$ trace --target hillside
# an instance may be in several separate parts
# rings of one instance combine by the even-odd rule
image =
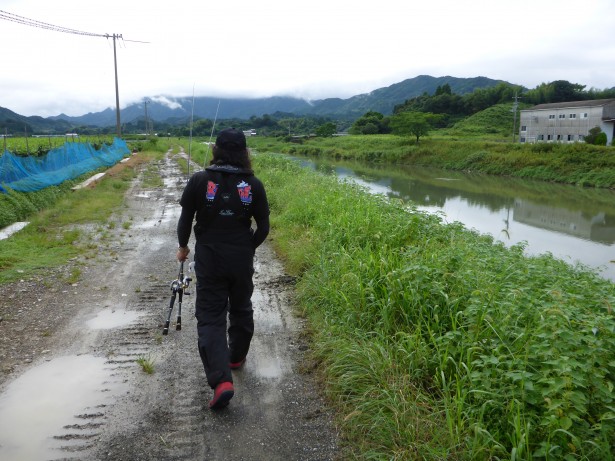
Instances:
[[[473,92],[476,88],[488,88],[496,85],[502,81],[481,77],[470,78],[436,77],[422,75],[367,93],[354,96],[347,99],[331,98],[309,101],[297,98],[282,96],[263,98],[226,98],[200,97],[194,98],[194,117],[211,119],[236,119],[247,120],[254,116],[260,117],[266,114],[284,113],[302,116],[319,116],[342,120],[354,120],[369,110],[380,112],[386,115],[391,114],[395,105],[424,93],[433,94],[437,87],[448,84],[454,93],[461,95]],[[7,109],[0,108],[0,130],[13,134],[23,133],[26,126],[28,131],[40,134],[51,133],[63,133],[79,127],[92,127],[103,128],[114,127],[116,123],[116,109],[108,108],[99,112],[73,117],[62,114],[47,118],[22,116]],[[193,97],[156,96],[147,99],[147,114],[148,120],[171,125],[186,124],[193,112]],[[146,104],[142,101],[122,108],[120,117],[123,124],[128,124],[145,118]]]
[[[27,132],[29,134],[35,133],[40,134],[52,134],[58,132],[66,133],[71,130],[72,124],[68,121],[59,119],[57,120],[48,119],[37,116],[26,117],[18,114],[6,108],[0,107],[0,135],[9,134],[17,134],[22,135]]]
[[[512,104],[497,104],[470,116],[458,122],[451,128],[447,130],[450,135],[455,136],[483,136],[486,134],[493,134],[503,136],[512,136],[513,126]],[[520,104],[519,110],[524,109],[529,104]]]
[[[246,120],[252,117],[279,112],[300,115],[326,116],[339,119],[354,119],[370,110],[378,111],[386,115],[391,114],[394,106],[408,99],[425,93],[433,93],[439,85],[449,84],[454,92],[458,94],[470,93],[477,88],[488,88],[496,85],[502,81],[481,77],[472,78],[436,77],[421,75],[366,94],[357,95],[347,99],[333,98],[309,101],[297,98],[278,96],[266,98],[230,98],[194,97],[194,114],[195,118],[224,119],[238,118]],[[187,120],[192,114],[192,97],[181,97],[162,96],[151,98],[147,105],[148,116],[152,121],[165,122],[172,120]],[[92,113],[78,117],[69,117],[64,114],[50,118],[56,120],[65,120],[77,125],[111,126],[115,124],[115,112],[110,109],[97,113]],[[144,117],[145,109],[144,102],[131,105],[121,110],[122,122],[129,123],[136,119]]]
[[[392,85],[387,87],[378,89],[366,94],[357,95],[345,100],[337,98],[314,101],[309,114],[315,115],[332,116],[349,115],[354,119],[369,111],[376,111],[386,115],[390,115],[395,105],[399,104],[406,100],[426,93],[433,94],[439,86],[450,85],[452,91],[456,94],[462,95],[473,92],[476,88],[488,88],[504,82],[483,77],[467,78],[458,78],[449,76],[441,77],[434,77],[426,75],[421,75]]]

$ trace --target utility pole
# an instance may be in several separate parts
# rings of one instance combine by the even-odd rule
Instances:
[[[121,138],[121,125],[120,118],[119,95],[119,90],[117,66],[116,39],[121,39],[125,41],[144,43],[150,43],[133,40],[124,40],[122,34],[103,34],[81,31],[74,29],[54,25],[40,21],[30,19],[0,10],[0,19],[7,20],[29,26],[60,32],[79,35],[88,36],[109,38],[113,39],[114,62],[115,70],[115,81],[116,103],[116,134],[118,138]]]
[[[515,143],[516,129],[516,120],[518,104],[518,98],[517,91],[515,91],[513,107],[512,112],[513,110],[513,125],[512,140],[513,144]]]
[[[116,42],[116,38],[122,38],[122,34],[112,34],[113,42],[114,59],[115,77],[115,81],[116,103],[116,134],[117,138],[121,138],[120,108],[119,103],[119,91],[118,78],[117,65]]]
[[[148,120],[147,107],[147,103],[150,102],[146,99],[144,102],[145,112],[145,134],[147,138],[149,134],[148,125]]]

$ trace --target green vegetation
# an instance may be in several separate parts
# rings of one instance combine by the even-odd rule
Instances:
[[[136,359],[136,363],[141,367],[142,371],[146,373],[147,374],[153,374],[155,370],[154,367],[155,360],[150,357],[152,356],[141,356]]]
[[[358,186],[314,173],[276,155],[255,155],[255,168],[268,189],[272,213],[273,240],[290,269],[299,276],[297,303],[310,322],[316,359],[320,362],[328,396],[339,412],[338,422],[344,442],[344,459],[434,460],[543,459],[611,460],[615,442],[615,418],[613,388],[615,380],[613,306],[615,299],[615,285],[582,268],[573,268],[549,256],[527,258],[520,246],[508,249],[457,224],[443,225],[437,217],[404,208],[402,204],[365,193]]]
[[[28,155],[41,156],[46,154],[51,149],[60,147],[67,142],[90,143],[97,149],[103,144],[111,144],[113,141],[113,136],[109,135],[97,135],[93,136],[48,136],[26,137],[13,137],[3,138],[0,148],[0,154],[6,150],[16,155]]]
[[[440,136],[445,135],[449,135],[454,138],[473,139],[481,140],[490,139],[512,140],[513,126],[513,120],[510,103],[497,104],[463,119],[453,125],[451,128],[439,131]],[[528,105],[520,105],[521,109]]]
[[[406,135],[415,137],[415,144],[418,145],[420,137],[426,136],[441,117],[442,116],[430,113],[418,112],[404,112],[391,117],[390,123],[393,134],[404,136]]]
[[[286,142],[281,139],[264,139],[256,137],[249,140],[249,144],[256,152],[272,152],[337,159],[358,160],[403,165],[416,165],[462,171],[469,171],[585,186],[610,188],[615,187],[615,151],[610,147],[579,143],[571,144],[516,144],[491,141],[454,140],[444,133],[425,139],[418,145],[410,138],[391,135],[349,136],[330,138],[307,138],[297,142]]]
[[[82,241],[82,232],[79,225],[92,223],[109,226],[116,225],[108,222],[110,216],[123,202],[123,195],[136,173],[134,169],[122,167],[104,176],[94,189],[87,188],[72,191],[71,187],[91,175],[86,175],[73,181],[68,181],[57,187],[50,187],[37,192],[23,193],[9,190],[9,194],[0,194],[0,227],[22,220],[30,221],[29,225],[8,239],[0,240],[0,284],[22,278],[24,273],[31,275],[47,268],[63,264],[72,257],[79,255],[87,257],[89,253],[95,251],[97,247],[88,242]],[[73,284],[80,275],[76,269],[64,282]],[[157,153],[141,153],[142,161],[156,157]]]

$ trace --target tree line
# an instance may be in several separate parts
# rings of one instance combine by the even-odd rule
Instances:
[[[533,89],[528,90],[521,86],[504,83],[500,83],[493,87],[477,89],[471,93],[461,95],[453,93],[449,84],[438,86],[434,94],[423,93],[422,95],[408,99],[394,107],[392,116],[385,116],[379,112],[369,111],[355,121],[350,130],[351,134],[384,134],[391,133],[415,135],[417,141],[431,129],[450,127],[460,120],[493,106],[506,103],[512,104],[516,99],[526,106],[571,101],[615,98],[615,88],[602,90],[592,89],[586,90],[584,85],[576,84],[563,80],[559,80],[542,84]]]

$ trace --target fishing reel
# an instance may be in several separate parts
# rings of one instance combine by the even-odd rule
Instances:
[[[183,296],[184,294],[188,295],[190,294],[187,290],[192,280],[190,276],[184,274],[184,261],[180,262],[178,278],[171,282],[171,288],[172,294],[168,310],[168,314],[162,333],[164,335],[168,335],[173,308],[176,300],[178,297],[178,313],[176,323],[176,330],[181,330],[181,311]],[[194,269],[194,262],[189,263],[189,274]]]

